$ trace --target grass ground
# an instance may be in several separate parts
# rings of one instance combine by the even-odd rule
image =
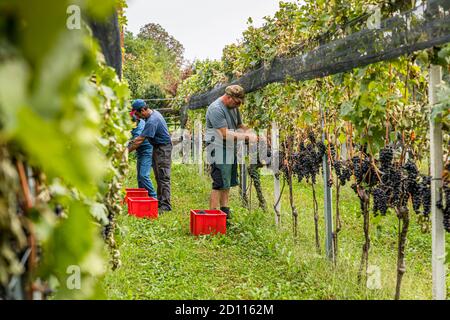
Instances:
[[[295,185],[295,200],[299,213],[299,236],[295,240],[292,235],[292,226],[287,187],[282,200],[282,225],[278,229],[275,225],[273,211],[265,212],[257,209],[256,195],[253,190],[251,211],[242,207],[237,188],[231,192],[231,207],[234,213],[232,224],[226,236],[204,236],[196,238],[189,234],[189,209],[206,209],[211,184],[207,174],[200,178],[195,167],[183,165],[174,165],[172,177],[173,212],[165,214],[155,221],[137,219],[125,214],[119,217],[117,240],[120,245],[123,267],[107,274],[103,286],[109,299],[392,299],[394,295],[396,276],[397,238],[397,219],[392,213],[378,221],[372,221],[371,230],[372,244],[369,261],[380,270],[381,288],[372,290],[356,283],[363,240],[362,219],[359,215],[359,202],[350,187],[343,189],[341,197],[342,231],[339,237],[338,261],[336,266],[317,253],[315,247],[311,188],[303,183]],[[413,213],[406,254],[407,270],[403,281],[401,299],[431,299],[431,235],[421,233]],[[263,176],[263,186],[270,209],[273,204],[273,176]],[[320,216],[320,230],[324,230],[322,200],[322,187],[318,185],[318,197]],[[126,186],[136,186],[135,172],[131,172]],[[323,244],[324,235],[322,231],[321,240]]]

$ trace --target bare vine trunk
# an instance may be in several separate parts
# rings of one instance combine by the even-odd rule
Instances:
[[[289,172],[288,182],[289,186],[289,191],[290,203],[293,219],[293,229],[294,237],[297,238],[298,234],[298,213],[294,203],[293,192],[292,178],[292,174],[293,173]]]
[[[340,208],[339,210],[340,196],[340,185],[339,178],[336,178],[336,215],[335,230],[333,233],[333,237],[334,257],[334,261],[335,265],[337,263],[338,247],[338,236],[341,229]]]
[[[267,204],[262,191],[259,169],[256,164],[251,164],[248,169],[248,172],[254,184],[255,189],[257,194],[259,205],[262,210],[267,211]]]
[[[358,275],[358,283],[361,283],[363,272],[364,270],[364,276],[367,276],[368,264],[369,253],[370,247],[370,241],[369,230],[370,224],[369,201],[369,197],[367,193],[364,189],[359,189],[358,191],[361,203],[361,207],[364,220],[364,227],[363,225],[365,241],[362,248],[362,253],[360,267]]]
[[[395,300],[400,300],[401,285],[403,276],[406,271],[405,258],[405,252],[407,236],[408,231],[409,227],[409,211],[407,207],[401,207],[397,212],[398,217],[399,221],[399,229],[398,249],[397,272],[397,280],[396,287]],[[401,231],[400,229],[401,225]]]
[[[318,222],[319,218],[318,213],[318,204],[316,196],[315,187],[313,183],[311,183],[312,187],[313,195],[313,207],[314,213],[315,233],[315,239],[317,252],[320,254],[321,252],[320,240],[319,235],[319,229]]]
[[[244,207],[249,208],[249,201],[247,193],[247,190],[244,190],[242,183],[242,181],[240,181],[239,187],[241,195],[242,202]]]
[[[284,191],[285,183],[285,179],[283,179],[283,185],[280,192],[279,196],[273,207],[277,217],[277,221],[280,222],[281,220],[281,213],[279,209],[278,211],[278,204],[280,203],[282,196],[282,195]]]

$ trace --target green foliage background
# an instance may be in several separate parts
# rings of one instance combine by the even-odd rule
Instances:
[[[0,283],[5,286],[11,275],[25,273],[24,267],[18,264],[19,254],[27,245],[26,232],[34,234],[42,250],[39,269],[28,272],[30,280],[38,276],[43,280],[48,280],[54,288],[59,287],[55,298],[98,298],[100,293],[97,289],[98,279],[105,271],[105,247],[101,239],[101,226],[111,225],[120,209],[118,202],[121,197],[121,180],[127,169],[126,156],[124,145],[128,138],[129,127],[126,106],[128,98],[128,87],[119,80],[113,69],[105,66],[98,46],[90,34],[89,28],[83,23],[81,30],[69,30],[66,26],[66,20],[71,15],[67,11],[68,5],[78,5],[82,13],[101,20],[115,11],[115,0],[100,1],[21,1],[1,0],[0,5],[1,18],[0,23],[0,147],[2,151],[2,172],[6,174],[12,188],[1,193],[1,202],[7,209],[0,212],[0,233],[2,237],[0,259]],[[21,159],[31,166],[38,179],[40,191],[31,210],[23,208],[17,173],[14,167],[14,159]],[[68,290],[66,286],[67,268],[73,264],[81,268],[82,290]],[[57,204],[63,207],[63,218],[57,218],[54,211]],[[114,240],[110,235],[107,241],[114,250]],[[115,264],[118,264],[118,252],[114,251]],[[17,217],[16,209],[22,211],[24,216]]]
[[[159,88],[157,95],[163,98],[167,95],[175,94],[178,82],[180,78],[180,70],[179,57],[173,54],[166,45],[150,37],[144,37],[141,31],[136,37],[130,32],[126,32],[124,40],[125,50],[124,76],[128,81],[131,92],[133,98],[150,98],[154,95],[149,94],[149,89],[155,93],[155,88]]]

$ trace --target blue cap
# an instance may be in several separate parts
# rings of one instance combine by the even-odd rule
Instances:
[[[136,110],[137,111],[143,108],[144,107],[146,107],[146,104],[144,100],[140,99],[137,99],[132,102],[132,106],[133,110]]]

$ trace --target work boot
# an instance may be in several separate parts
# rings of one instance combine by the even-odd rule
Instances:
[[[229,207],[222,207],[219,209],[227,215],[227,220],[231,219],[231,212]]]

